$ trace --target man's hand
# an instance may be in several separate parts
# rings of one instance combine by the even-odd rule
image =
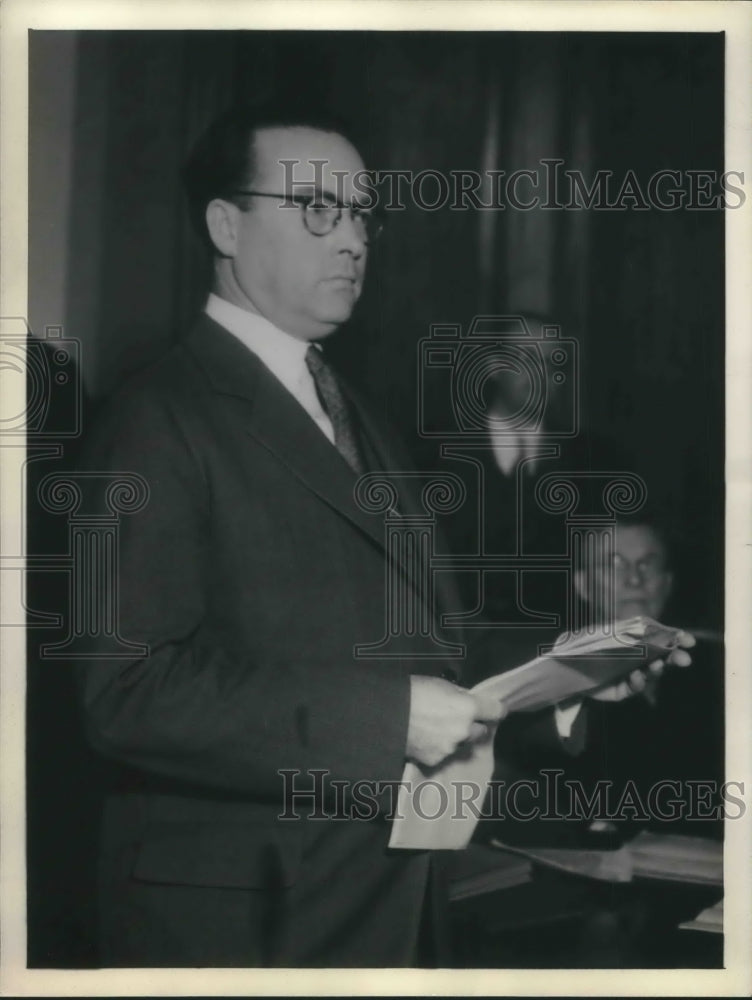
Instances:
[[[422,764],[433,767],[455,752],[459,745],[466,742],[478,742],[488,737],[489,729],[486,723],[494,724],[506,715],[506,707],[497,699],[491,699],[476,695],[443,679],[429,676],[411,675],[411,699],[406,751],[406,756]]]
[[[616,702],[621,701],[636,694],[642,693],[652,679],[658,680],[664,669],[664,660],[656,660],[644,667],[633,671],[626,680],[598,690],[589,696],[598,701]],[[680,632],[677,639],[678,645],[667,658],[667,663],[679,667],[688,667],[691,663],[691,657],[686,650],[692,648],[696,642],[694,636],[686,632]]]

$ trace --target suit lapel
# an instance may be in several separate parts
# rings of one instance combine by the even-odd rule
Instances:
[[[206,374],[214,391],[221,395],[243,400],[241,413],[246,431],[259,443],[278,458],[300,482],[383,548],[384,542],[383,525],[380,518],[364,513],[354,501],[355,476],[345,461],[298,402],[267,369],[260,360],[233,335],[207,317],[203,315],[185,344]]]
[[[343,386],[355,410],[385,473],[394,472],[412,472],[414,464],[402,448],[396,446],[392,438],[384,436],[378,423],[373,419],[365,402],[349,385],[345,384]],[[455,613],[463,607],[452,573],[432,573],[433,584],[436,597],[436,608],[438,612]],[[404,476],[401,482],[397,482],[400,513],[407,516],[414,515],[424,516],[426,512]],[[425,565],[425,561],[420,575],[422,578],[431,573],[430,565]],[[440,540],[441,532],[437,524],[436,529],[436,541]],[[426,479],[430,478],[430,472],[426,472]]]
[[[382,516],[366,514],[354,500],[355,475],[337,450],[325,437],[305,410],[253,353],[232,334],[203,314],[186,342],[186,346],[207,377],[214,391],[223,396],[242,400],[241,413],[246,432],[281,461],[300,482],[385,551],[386,535]],[[409,471],[411,463],[383,434],[358,395],[345,384],[344,388],[354,407],[384,471]],[[454,610],[459,606],[454,588],[438,574],[436,590],[444,609]],[[399,491],[400,510],[404,515],[424,513],[409,488],[404,486]],[[403,565],[402,569],[414,586],[419,586],[414,577],[414,568]]]
[[[357,416],[363,433],[378,463],[378,467],[370,470],[377,473],[381,472],[386,476],[393,475],[393,482],[398,495],[398,509],[401,514],[416,515],[425,513],[409,486],[404,475],[400,479],[400,474],[412,472],[414,464],[402,449],[396,443],[393,436],[387,437],[374,417],[364,399],[345,381],[341,380],[342,388]]]

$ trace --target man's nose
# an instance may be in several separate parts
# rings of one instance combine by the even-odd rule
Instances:
[[[360,258],[366,252],[367,244],[362,225],[356,222],[349,208],[344,207],[337,225],[334,230],[335,244],[339,252],[350,252],[355,259]]]
[[[640,567],[636,566],[630,566],[626,574],[626,582],[632,587],[641,587],[643,583],[643,573]]]

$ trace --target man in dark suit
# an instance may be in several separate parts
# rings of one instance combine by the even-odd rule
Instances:
[[[580,515],[594,503],[597,511],[605,477],[617,477],[635,467],[631,454],[619,443],[605,438],[582,425],[579,401],[578,355],[572,351],[573,344],[551,318],[529,313],[493,318],[497,341],[489,340],[482,383],[483,429],[459,461],[450,466],[466,478],[468,495],[477,502],[463,505],[449,526],[457,553],[483,552],[487,556],[526,556],[539,561],[535,569],[528,564],[523,572],[509,568],[462,573],[460,580],[466,591],[467,605],[479,608],[477,618],[509,625],[507,637],[522,640],[524,649],[535,647],[524,641],[525,631],[545,625],[546,617],[559,616],[558,631],[565,629],[570,586],[569,575],[555,564],[568,551],[565,505],[545,507],[541,494],[554,477],[575,476]]]
[[[390,825],[381,815],[368,821],[315,816],[322,803],[293,801],[299,821],[284,820],[284,772],[300,772],[298,788],[311,788],[313,771],[325,771],[329,781],[399,781],[406,758],[434,766],[505,713],[458,686],[459,666],[436,657],[430,644],[379,660],[358,657],[354,647],[382,638],[386,597],[383,523],[356,505],[353,488],[362,471],[405,469],[410,463],[333,371],[316,345],[348,319],[361,291],[369,245],[377,233],[377,219],[357,200],[353,177],[364,168],[356,149],[331,122],[271,113],[265,117],[230,114],[218,122],[197,145],[185,174],[196,220],[214,254],[213,290],[201,319],[170,355],[124,389],[101,415],[87,443],[84,470],[106,474],[137,473],[147,485],[148,503],[121,522],[118,573],[119,636],[145,649],[119,661],[94,654],[81,666],[84,709],[91,742],[121,766],[105,809],[100,875],[102,963],[111,965],[314,966],[396,966],[436,962],[440,865],[426,852],[388,850]],[[418,573],[405,566],[404,585],[418,602],[429,601]],[[403,491],[397,508],[409,514],[414,502]]]
[[[655,829],[680,828],[697,835],[722,836],[720,791],[724,778],[724,678],[722,634],[703,628],[696,631],[698,642],[691,671],[669,671],[660,683],[648,682],[641,696],[625,704],[601,704],[590,713],[588,747],[576,765],[590,785],[603,777],[614,782],[619,796],[628,780],[634,782],[645,802],[650,788],[669,781],[675,783],[673,806],[662,805],[663,814],[649,817]],[[613,610],[615,621],[642,614],[663,621],[685,620],[680,604],[673,600],[677,545],[667,519],[655,510],[645,509],[631,516],[619,518],[615,524],[612,559],[606,565],[590,556],[575,574],[575,586],[583,602],[591,603],[610,577],[613,588]],[[690,782],[706,783],[705,801],[696,803]],[[710,607],[715,595],[706,594]],[[637,742],[632,738],[637,731],[641,736]]]

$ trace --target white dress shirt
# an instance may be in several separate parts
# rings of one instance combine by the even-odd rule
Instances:
[[[252,351],[300,404],[330,441],[334,444],[334,433],[330,419],[322,406],[312,377],[304,359],[311,343],[299,339],[279,329],[261,315],[243,309],[212,293],[208,297],[205,311],[208,316],[239,339],[248,349]]]
[[[527,463],[527,471],[531,473],[535,471],[536,459],[540,452],[540,446],[542,434],[540,427],[522,434],[509,430],[505,430],[501,433],[499,421],[489,417],[487,423],[492,448],[496,465],[505,476],[512,476],[515,472],[518,463],[524,459],[532,460]]]

